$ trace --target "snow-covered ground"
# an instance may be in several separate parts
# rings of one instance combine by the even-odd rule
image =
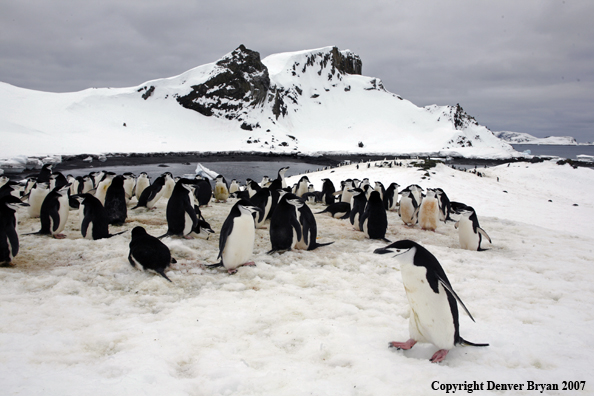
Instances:
[[[498,132],[493,132],[494,135],[506,142],[518,145],[522,144],[541,145],[578,145],[577,141],[572,136],[549,136],[542,138],[536,137],[527,133],[504,131],[500,131]]]
[[[316,214],[319,242],[336,242],[311,252],[297,251],[267,255],[270,246],[268,229],[257,230],[254,259],[258,266],[241,268],[233,277],[220,270],[204,270],[200,264],[217,262],[219,230],[233,203],[213,203],[201,211],[217,233],[209,239],[163,239],[179,262],[167,273],[173,282],[133,269],[127,261],[130,233],[99,241],[81,240],[77,212],[71,212],[64,241],[38,236],[21,236],[21,250],[12,268],[0,268],[0,393],[8,395],[138,395],[421,395],[446,393],[432,390],[432,386],[464,382],[522,384],[524,389],[507,394],[536,394],[527,389],[527,381],[562,386],[562,381],[587,381],[582,395],[593,393],[594,339],[594,274],[592,254],[594,243],[594,171],[546,162],[537,164],[519,163],[480,170],[484,177],[439,166],[426,172],[407,167],[381,168],[352,165],[307,175],[319,190],[322,178],[330,177],[336,185],[347,177],[373,180],[443,188],[451,199],[474,206],[481,224],[494,242],[483,252],[461,250],[453,223],[441,224],[435,233],[405,227],[395,212],[389,212],[388,240],[413,239],[437,256],[456,291],[476,319],[476,324],[461,312],[460,333],[466,340],[491,343],[488,348],[455,347],[441,365],[428,362],[436,347],[419,344],[407,352],[388,349],[388,342],[408,339],[408,305],[397,263],[388,255],[378,256],[372,252],[387,243],[366,239],[346,221]],[[154,236],[166,232],[165,201],[159,201],[156,211],[129,211],[129,222],[111,232],[143,225]],[[20,214],[20,234],[39,230],[39,219],[29,219],[24,209]],[[558,390],[546,394],[581,394]],[[314,203],[314,213],[325,207]]]

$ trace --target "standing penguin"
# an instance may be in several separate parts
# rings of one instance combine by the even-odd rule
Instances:
[[[358,188],[349,190],[352,197],[351,210],[349,218],[351,223],[356,230],[361,231],[360,224],[360,220],[365,210],[367,203],[367,199],[365,194],[362,189]]]
[[[157,238],[149,235],[143,227],[137,226],[131,232],[132,239],[129,245],[129,252],[128,259],[131,265],[136,268],[146,270],[150,270],[154,271],[166,279],[170,282],[172,281],[166,276],[165,271],[174,260],[171,256],[169,248]]]
[[[277,175],[277,180],[280,180],[281,184],[281,187],[279,188],[283,189],[287,187],[287,184],[285,178],[285,174],[290,167],[287,166],[287,167],[280,168]]]
[[[49,193],[49,181],[47,182],[36,182],[34,186],[33,186],[29,195],[28,203],[29,203],[28,213],[30,217],[35,218],[40,217],[41,206],[42,206],[44,200]]]
[[[164,191],[163,189],[166,181],[165,176],[161,175],[155,179],[154,183],[144,189],[144,190],[138,199],[137,205],[131,209],[135,209],[142,206],[150,209],[154,208],[157,202],[162,196]]]
[[[326,205],[330,205],[334,203],[335,203],[335,198],[334,194],[336,190],[334,185],[332,181],[330,179],[326,178],[322,179],[323,183],[322,188],[322,202]]]
[[[240,186],[237,180],[236,179],[232,179],[231,183],[229,187],[229,193],[232,194],[240,190]]]
[[[105,198],[107,190],[111,184],[113,179],[117,175],[113,172],[102,172],[103,176],[102,177],[98,184],[95,192],[95,196],[99,199],[102,204],[105,205]]]
[[[281,189],[279,192],[280,199],[272,216],[270,222],[270,239],[272,247],[268,254],[279,251],[291,250],[301,238],[301,225],[298,220],[296,206],[287,201],[289,198],[294,196]]]
[[[213,195],[212,187],[210,181],[201,177],[202,176],[196,176],[195,181],[196,179],[195,192],[195,196],[199,206],[208,206],[209,203]]]
[[[29,205],[24,203],[18,198],[9,194],[1,198],[0,199],[0,265],[10,265],[13,258],[19,253],[19,241],[17,229],[17,213],[16,213],[18,206],[24,206]]]
[[[435,194],[435,190],[428,188],[426,195],[423,199],[419,209],[418,216],[418,222],[423,230],[428,230],[435,231],[437,227],[439,220],[439,203]]]
[[[70,185],[66,184],[65,186],[57,187],[46,196],[41,207],[40,212],[41,230],[33,234],[51,235],[57,239],[64,239],[66,236],[60,233],[64,230],[68,217],[70,208],[69,203],[69,196],[68,196]]]
[[[104,206],[108,215],[109,224],[120,225],[124,223],[127,217],[126,192],[124,186],[124,177],[120,175],[114,177],[106,191]]]
[[[445,223],[447,220],[451,220],[450,216],[451,212],[451,203],[444,190],[440,188],[436,188],[435,190],[439,205],[440,214],[439,215],[439,220]]]
[[[412,226],[417,223],[418,209],[418,204],[414,196],[408,188],[403,190],[398,194],[402,196],[401,197],[399,205],[399,214],[404,224],[408,226]]]
[[[354,187],[352,179],[348,179],[344,181],[344,183],[343,188],[341,192],[341,197],[340,201],[343,202],[347,202],[351,203],[352,194],[352,190]],[[335,195],[337,194],[336,192]]]
[[[150,184],[150,180],[149,175],[145,172],[141,172],[138,177],[136,181],[135,191],[134,193],[138,201],[142,193]]]
[[[315,217],[308,205],[300,200],[295,196],[288,200],[292,204],[297,208],[297,220],[299,221],[301,228],[301,237],[295,245],[295,249],[309,250],[313,250],[319,247],[330,245],[335,242],[319,244],[317,241],[317,226]]]
[[[255,238],[255,225],[252,213],[261,211],[247,200],[239,200],[232,208],[229,214],[225,220],[221,229],[219,243],[219,254],[218,256],[221,260],[220,264],[211,265],[210,267],[221,265],[225,267],[230,275],[237,272],[237,268],[241,266],[255,266],[254,262],[249,261],[253,253]]]
[[[297,188],[295,193],[298,197],[302,197],[304,194],[308,192],[308,187],[310,183],[310,182],[307,176],[302,176],[299,181],[297,185]]]
[[[398,188],[400,185],[394,182],[389,185],[384,194],[383,200],[384,202],[384,207],[388,210],[392,211],[396,209],[398,202]]]
[[[120,234],[126,231],[114,234],[109,234],[109,221],[107,212],[99,200],[93,195],[89,193],[77,195],[75,197],[80,203],[79,212],[80,230],[83,238],[95,240],[107,238]]]
[[[215,185],[215,190],[214,194],[215,202],[226,202],[229,197],[229,192],[225,178],[221,175],[218,175],[215,180],[216,180]]]
[[[459,240],[462,249],[480,251],[486,250],[481,247],[482,236],[483,236],[491,243],[492,243],[490,238],[486,232],[480,227],[477,215],[472,207],[466,206],[465,209],[458,212],[461,216],[458,222],[455,223],[455,227],[459,232]]]
[[[126,203],[128,203],[134,194],[134,190],[136,185],[136,177],[133,173],[129,172],[125,172],[124,174],[123,172],[124,182],[124,187]]]
[[[360,220],[360,228],[369,239],[381,239],[387,242],[391,242],[385,238],[388,225],[387,215],[379,192],[375,190],[371,192],[367,206]]]
[[[261,188],[257,193],[252,196],[249,200],[252,204],[260,209],[256,216],[255,223],[256,221],[256,228],[262,228],[265,221],[270,217],[270,213],[273,206],[273,198],[271,190],[268,188]]]
[[[191,239],[190,235],[198,224],[198,220],[194,206],[194,189],[195,181],[193,180],[182,178],[176,184],[167,205],[166,212],[166,216],[168,227],[167,233],[158,238],[175,235],[185,237]]]
[[[379,254],[396,253],[395,257],[401,266],[402,281],[404,286],[411,310],[409,321],[410,340],[403,342],[390,342],[390,347],[407,350],[411,348],[418,342],[431,343],[440,349],[429,360],[434,363],[443,361],[451,348],[458,344],[477,346],[488,346],[488,344],[477,344],[464,340],[459,333],[458,301],[473,321],[475,320],[453,289],[442,267],[436,258],[426,249],[420,245],[410,240],[400,240],[384,248],[376,249],[374,253]]]
[[[168,199],[170,198],[174,188],[176,184],[176,182],[173,177],[172,173],[168,172],[166,172],[162,174],[165,178],[165,184],[163,190],[162,198]]]

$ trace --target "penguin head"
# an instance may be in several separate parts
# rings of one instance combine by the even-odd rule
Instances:
[[[250,202],[245,199],[240,199],[236,204],[236,205],[242,214],[251,214],[256,212],[260,212],[263,210],[262,209],[256,206],[255,206]]]
[[[144,236],[144,235],[148,235],[144,227],[140,226],[136,226],[136,227],[132,229],[131,233],[132,239],[133,239]]]
[[[0,199],[0,205],[4,205],[8,208],[13,211],[17,210],[19,206],[31,206],[27,203],[23,202],[18,198],[10,194],[5,196]]]
[[[413,263],[415,254],[420,247],[420,245],[413,241],[409,240],[400,240],[389,245],[384,248],[379,248],[374,251],[375,254],[382,254],[395,253],[394,257],[398,257],[398,260],[401,261]]]

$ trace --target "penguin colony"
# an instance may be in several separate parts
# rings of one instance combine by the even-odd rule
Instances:
[[[305,175],[291,188],[286,186],[284,175],[289,167],[280,168],[276,179],[264,178],[260,184],[248,179],[243,187],[236,179],[229,186],[222,175],[217,176],[214,188],[209,181],[197,175],[195,179],[177,178],[166,171],[151,184],[148,175],[144,172],[138,177],[130,173],[119,175],[108,172],[93,172],[81,177],[64,176],[46,164],[36,177],[31,177],[19,184],[4,177],[0,179],[0,265],[11,266],[19,251],[19,241],[17,212],[22,205],[30,218],[40,218],[40,231],[21,235],[36,238],[44,237],[67,238],[65,227],[70,211],[78,210],[81,237],[94,240],[113,237],[130,231],[128,260],[132,267],[152,271],[171,282],[166,272],[176,261],[160,238],[176,236],[184,238],[205,237],[215,232],[201,213],[200,206],[237,199],[220,229],[218,263],[206,264],[205,268],[224,267],[229,274],[235,274],[241,266],[256,266],[252,259],[256,228],[268,228],[271,247],[269,254],[277,254],[291,249],[314,250],[334,242],[318,243],[316,219],[308,204],[312,202],[327,205],[326,209],[315,214],[327,213],[338,221],[349,221],[354,231],[362,231],[366,238],[381,240],[391,244],[375,250],[376,254],[388,254],[400,264],[403,283],[411,310],[408,342],[390,342],[389,347],[406,350],[411,348],[418,342],[428,342],[439,348],[430,360],[435,363],[443,361],[449,350],[457,345],[488,346],[467,341],[461,337],[459,328],[458,305],[474,320],[451,284],[438,260],[426,249],[414,241],[403,240],[392,243],[386,237],[388,226],[387,211],[397,211],[405,227],[415,227],[434,232],[441,223],[455,222],[461,248],[478,251],[484,250],[482,243],[490,238],[480,226],[474,208],[459,202],[451,202],[441,188],[423,190],[419,185],[411,185],[398,192],[399,183],[392,182],[387,189],[379,181],[372,185],[369,180],[346,179],[337,190],[330,179],[323,179],[322,191],[316,191]],[[109,225],[125,227],[128,211],[140,210],[151,211],[160,199],[167,200],[166,218],[168,231],[159,237],[151,236],[141,225],[110,234]],[[457,222],[451,215],[460,215]]]

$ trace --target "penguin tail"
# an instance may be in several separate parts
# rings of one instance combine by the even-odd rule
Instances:
[[[204,266],[208,268],[213,268],[222,267],[223,265],[222,260],[221,262],[213,264],[205,264]]]
[[[157,239],[161,239],[163,238],[172,235],[168,232],[162,235],[157,237]]]
[[[20,234],[21,236],[32,235],[48,235],[51,233],[47,232],[43,232],[42,230],[39,231],[30,233]]]
[[[391,243],[391,241],[387,239],[385,237],[380,239],[384,241],[384,242]]]
[[[484,347],[486,347],[490,345],[487,343],[474,343],[466,340],[461,337],[458,338],[460,338],[459,343],[460,344],[464,346]]]
[[[317,243],[312,244],[312,246],[310,246],[308,250],[310,250],[310,251],[318,248],[321,247],[330,245],[334,243],[334,241],[330,242],[321,244]]]
[[[128,230],[123,230],[125,231],[121,231],[114,234],[110,234],[106,237],[109,238],[110,238],[124,233],[130,231]]]
[[[326,213],[329,211],[326,209],[320,212],[316,212],[313,214],[321,214]]]
[[[156,270],[156,272],[170,282],[173,283],[166,275],[163,269],[159,269],[161,270]]]

